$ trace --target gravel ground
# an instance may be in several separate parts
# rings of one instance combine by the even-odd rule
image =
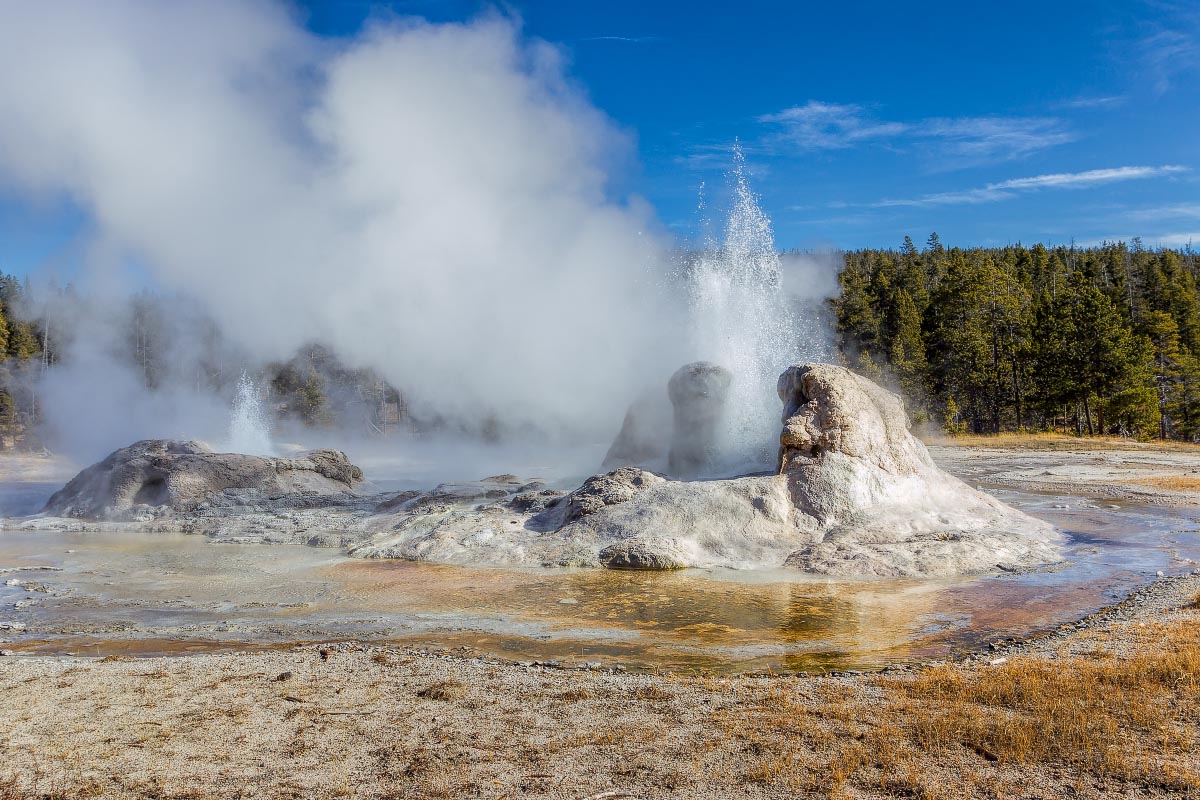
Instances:
[[[990,485],[1043,493],[1077,495],[1143,505],[1200,506],[1200,447],[1183,445],[1164,446],[1116,440],[1081,440],[1066,438],[1051,440],[1013,438],[1009,440],[999,439],[1000,444],[990,444],[987,437],[974,437],[964,444],[944,439],[929,445],[931,454],[940,466],[969,482],[980,481]]]
[[[207,798],[462,797],[637,798],[830,797],[1200,797],[1200,756],[1192,739],[1170,748],[1160,744],[1161,729],[1140,721],[1118,730],[1130,749],[1148,757],[1116,769],[1093,759],[1095,744],[1053,757],[1010,757],[984,734],[982,744],[935,715],[944,707],[915,692],[1015,669],[1014,686],[1026,673],[1050,665],[1052,675],[1102,657],[1112,663],[1155,654],[1163,630],[1195,634],[1200,617],[1194,607],[1200,575],[1160,580],[1107,610],[1027,642],[1003,644],[953,665],[934,664],[875,673],[718,677],[643,674],[502,662],[461,651],[405,650],[342,642],[271,652],[145,659],[9,657],[0,660],[0,694],[5,712],[0,734],[0,797]],[[1174,710],[1168,726],[1197,719],[1197,675],[1151,699]],[[949,724],[950,742],[928,741],[927,729]],[[1017,704],[988,713],[1037,715]]]

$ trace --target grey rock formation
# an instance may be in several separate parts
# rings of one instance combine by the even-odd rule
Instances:
[[[609,449],[601,465],[601,470],[608,471],[625,466],[630,466],[653,470],[662,470],[666,468],[666,456],[670,446],[672,422],[671,406],[665,391],[660,387],[657,391],[647,392],[636,400],[626,412],[621,429]]]
[[[616,569],[675,569],[683,567],[788,567],[825,575],[934,577],[993,571],[1001,564],[1026,568],[1058,560],[1059,535],[1050,527],[953,478],[935,466],[922,443],[911,435],[900,398],[848,370],[834,365],[806,364],[788,369],[777,385],[784,408],[779,474],[718,480],[671,481],[641,469],[623,468],[593,477],[564,497],[534,503],[527,492],[479,504],[413,506],[404,518],[380,520],[381,533],[351,552],[356,555],[468,563],[603,566]],[[689,364],[671,395],[684,409],[682,431],[712,430],[725,384],[722,369]],[[703,463],[703,446],[687,452],[691,465]]]
[[[670,555],[673,560],[690,567],[721,567],[746,568],[781,565],[789,552],[811,541],[811,529],[803,522],[794,521],[785,480],[779,476],[756,476],[725,480],[663,481],[641,491],[625,502],[609,505],[558,530],[558,535],[574,543],[586,543],[594,552],[616,543],[638,541],[641,547]]]
[[[732,377],[728,370],[710,362],[700,361],[684,365],[670,377],[665,391],[653,391],[642,395],[627,411],[621,429],[602,462],[602,470],[609,471],[626,465],[666,473],[676,479],[690,479],[715,475],[719,468],[716,459],[726,400]]]
[[[823,452],[837,451],[851,457],[861,458],[886,471],[899,474],[910,473],[934,466],[924,445],[909,433],[907,416],[899,396],[843,367],[829,364],[802,364],[790,367],[781,374],[777,383],[777,392],[783,404],[780,472],[789,472],[806,466]]]
[[[725,403],[732,376],[728,370],[710,362],[701,361],[685,365],[675,372],[668,384],[668,395],[673,408],[673,422],[668,461],[668,472],[673,478],[686,479],[713,475],[718,468],[715,459],[718,449],[718,438],[725,412]]]
[[[524,490],[530,483],[501,492],[450,493],[443,486],[409,501],[397,517],[389,515],[381,533],[350,550],[352,556],[372,558],[404,558],[412,560],[459,563],[517,564],[534,563],[549,566],[596,566],[600,540],[591,535],[577,535],[576,527],[585,519],[611,506],[622,504],[649,488],[667,483],[662,477],[638,468],[624,467],[606,474],[593,476],[569,494],[550,489]],[[468,485],[483,487],[490,486],[486,481]]]
[[[907,576],[956,575],[990,570],[1003,563],[1031,566],[1059,560],[1059,535],[1053,528],[958,480],[935,466],[924,445],[908,431],[908,421],[899,397],[843,367],[826,364],[804,364],[791,367],[780,376],[777,388],[785,410],[780,442],[780,473],[787,478],[789,495],[797,514],[814,520],[820,528],[819,538],[788,555],[786,564],[811,572],[847,575]]]
[[[114,519],[192,510],[207,505],[243,505],[257,498],[290,497],[304,502],[303,498],[351,493],[362,477],[361,470],[349,462],[342,452],[316,449],[296,458],[272,458],[213,452],[205,445],[196,441],[144,440],[116,451],[102,461],[85,469],[49,499],[43,513],[57,516],[90,519]]]
[[[655,571],[682,569],[688,566],[686,556],[671,539],[644,540],[635,538],[612,544],[600,551],[598,558],[601,565],[610,569],[646,570]]]
[[[623,467],[608,473],[590,477],[578,488],[530,520],[531,527],[538,530],[559,530],[564,526],[577,521],[606,507],[625,502],[631,499],[642,490],[665,481],[662,477],[635,467]]]

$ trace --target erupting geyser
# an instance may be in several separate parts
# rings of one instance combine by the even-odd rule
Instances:
[[[239,382],[231,413],[226,448],[228,452],[262,456],[271,456],[275,454],[270,438],[268,421],[263,408],[259,389],[247,373],[243,372]]]
[[[724,477],[768,471],[774,466],[778,423],[778,402],[773,388],[779,372],[795,362],[830,360],[827,329],[805,305],[821,302],[823,280],[799,290],[785,285],[785,258],[777,252],[770,222],[749,186],[744,155],[735,143],[730,175],[733,197],[721,240],[708,236],[698,252],[686,258],[679,275],[687,300],[683,349],[692,360],[671,378],[669,390],[654,385],[630,405],[621,428],[601,465],[606,469],[629,465],[666,473],[675,478]],[[678,384],[685,372],[693,377],[723,375],[718,385],[689,387],[688,392],[721,397],[718,402],[680,414]],[[675,456],[683,440],[695,451],[681,458]],[[701,422],[686,419],[693,412],[709,416]]]
[[[723,241],[708,240],[688,269],[690,341],[694,358],[713,362],[731,371],[732,379],[727,398],[729,412],[724,416],[719,443],[719,458],[725,474],[741,474],[771,468],[776,444],[778,404],[773,388],[777,375],[790,364],[819,356],[816,330],[803,330],[794,297],[784,288],[782,259],[776,248],[770,219],[761,208],[748,183],[744,153],[735,143],[732,168],[733,200],[724,231]]]

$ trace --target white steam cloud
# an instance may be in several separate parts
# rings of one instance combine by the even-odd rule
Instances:
[[[271,2],[110,0],[55,0],[0,8],[0,189],[71,200],[88,218],[92,259],[87,297],[124,294],[122,303],[65,303],[73,324],[59,347],[63,364],[47,372],[38,390],[54,438],[84,459],[145,436],[223,438],[229,402],[212,394],[214,374],[225,387],[246,367],[289,357],[308,342],[326,344],[346,366],[375,368],[423,415],[456,421],[451,430],[502,430],[513,453],[545,441],[573,467],[591,469],[618,428],[628,403],[690,359],[732,357],[735,373],[753,360],[773,430],[774,372],[795,354],[828,355],[827,327],[787,311],[780,284],[788,271],[809,270],[801,284],[808,299],[832,290],[832,271],[809,259],[778,260],[768,224],[739,176],[734,213],[762,223],[751,248],[724,242],[717,264],[742,255],[771,265],[752,309],[734,309],[742,295],[697,296],[680,285],[679,266],[646,203],[616,194],[607,176],[633,153],[629,140],[569,81],[560,50],[525,35],[515,20],[495,13],[458,25],[403,18],[378,20],[350,40],[325,40],[308,33],[285,5]],[[111,265],[132,263],[150,271],[156,286],[175,292],[142,321],[169,332],[152,365],[131,362],[130,286]],[[767,356],[713,346],[731,338],[777,347]]]
[[[628,149],[623,136],[565,77],[561,54],[549,44],[525,38],[514,20],[492,14],[465,24],[435,25],[407,18],[378,22],[349,42],[331,43],[309,35],[282,5],[214,1],[161,3],[119,0],[8,5],[0,22],[0,180],[40,193],[66,194],[89,213],[105,248],[148,266],[159,282],[200,299],[226,334],[258,357],[278,357],[308,341],[323,341],[352,365],[368,365],[446,415],[496,415],[511,425],[553,430],[612,431],[637,383],[676,364],[656,282],[656,262],[664,248],[645,205],[611,199],[606,181],[610,164]]]

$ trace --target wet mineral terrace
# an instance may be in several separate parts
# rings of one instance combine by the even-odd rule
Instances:
[[[644,573],[595,570],[505,570],[349,559],[335,551],[296,546],[215,544],[202,537],[177,534],[0,531],[0,650],[83,655],[154,655],[214,650],[286,647],[302,643],[350,639],[452,649],[522,661],[646,669],[715,671],[863,669],[945,657],[1001,638],[1021,636],[1082,617],[1163,573],[1190,571],[1200,559],[1200,510],[1129,506],[1092,499],[1038,495],[992,488],[1002,499],[1062,528],[1070,534],[1066,566],[1046,572],[942,581],[836,581],[803,576],[786,570]],[[48,487],[9,482],[0,496],[28,503]]]

